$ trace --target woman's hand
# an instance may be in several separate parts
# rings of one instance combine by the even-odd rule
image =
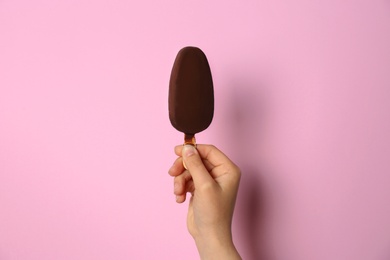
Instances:
[[[231,229],[232,220],[234,209],[240,178],[240,170],[230,159],[214,146],[208,145],[199,145],[196,147],[189,145],[175,146],[175,153],[179,156],[169,170],[169,174],[174,177],[174,193],[178,203],[184,202],[188,192],[192,195],[190,200],[187,221],[188,230],[195,240],[198,250],[202,259],[241,259],[233,243]]]

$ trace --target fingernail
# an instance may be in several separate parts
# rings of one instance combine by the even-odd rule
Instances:
[[[192,145],[185,145],[183,146],[182,155],[186,157],[187,157],[191,156],[196,153],[196,150],[194,146]]]

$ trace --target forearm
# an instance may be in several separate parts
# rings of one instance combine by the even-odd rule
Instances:
[[[200,238],[195,240],[196,245],[201,259],[204,260],[225,259],[223,260],[241,260],[240,256],[234,245],[231,235],[227,235],[221,236],[209,235],[211,236],[204,236]]]

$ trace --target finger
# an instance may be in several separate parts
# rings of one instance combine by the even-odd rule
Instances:
[[[202,153],[200,155],[204,164],[206,168],[209,172],[216,166],[213,164],[205,158],[202,158],[202,155],[203,154],[207,155],[207,152],[202,151]],[[179,158],[183,158],[182,157],[182,151],[183,145],[179,145],[175,147],[175,154],[179,156]],[[198,149],[199,147],[203,150],[205,150],[204,148],[211,145],[200,145],[202,144],[198,145],[197,146]],[[182,163],[182,159],[181,160],[179,163]],[[184,171],[184,166],[183,169]],[[217,149],[216,147],[215,149]]]
[[[215,179],[221,176],[226,174],[230,174],[230,176],[235,177],[239,177],[240,173],[238,166],[233,163],[226,155],[213,145],[198,145],[197,149],[200,155],[206,163],[205,164],[211,175]]]
[[[181,195],[177,195],[176,198],[176,202],[179,203],[183,203],[186,199],[186,193],[185,193]]]
[[[183,145],[178,145],[176,146],[175,146],[174,150],[175,154],[179,156],[180,158],[182,155],[182,151]]]
[[[209,160],[203,159],[202,160],[202,161],[206,168],[208,172],[210,172],[216,167],[208,161]]]
[[[186,183],[192,179],[191,175],[188,171],[184,171],[181,175],[175,177],[174,180],[174,194],[177,195],[181,195],[185,193],[186,193]]]
[[[229,164],[227,165],[232,165],[233,163],[226,155],[213,145],[197,145],[197,149],[200,155],[200,156],[203,160],[207,160],[209,163],[215,167],[222,165]]]
[[[202,161],[202,160],[197,150],[194,146],[190,145],[184,145],[181,152],[183,157],[183,161],[187,167],[187,168],[193,179],[195,186],[195,187],[199,187],[205,183],[214,182],[213,179],[210,175]]]
[[[186,200],[187,194],[187,193],[191,193],[193,195],[195,190],[195,186],[193,182],[192,178],[188,180],[185,183],[184,193],[176,195],[176,202],[178,203],[182,203]]]
[[[191,193],[193,195],[195,190],[195,186],[193,180],[194,179],[190,179],[190,180],[186,182],[186,193]]]
[[[196,148],[202,160],[206,160],[210,162],[210,165],[212,165],[215,167],[224,164],[233,164],[233,163],[226,155],[213,145],[197,144]],[[179,145],[175,147],[175,154],[179,156],[181,158],[182,154],[183,145]]]
[[[185,192],[181,194],[176,195],[176,202],[178,203],[182,203],[186,200],[187,194],[187,193],[191,193],[193,196],[195,189],[195,187],[192,179],[188,179],[190,180],[186,181],[184,190]]]
[[[183,161],[182,157],[178,157],[175,161],[171,167],[168,171],[168,174],[172,176],[177,176],[183,173],[184,169],[185,170],[183,166]]]

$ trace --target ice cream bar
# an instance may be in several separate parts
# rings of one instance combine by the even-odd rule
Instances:
[[[205,130],[210,124],[213,118],[214,108],[214,94],[212,77],[208,61],[203,51],[196,47],[184,47],[177,55],[172,70],[169,85],[169,115],[170,121],[174,128],[185,134],[185,144],[191,144],[195,145],[195,134]]]

